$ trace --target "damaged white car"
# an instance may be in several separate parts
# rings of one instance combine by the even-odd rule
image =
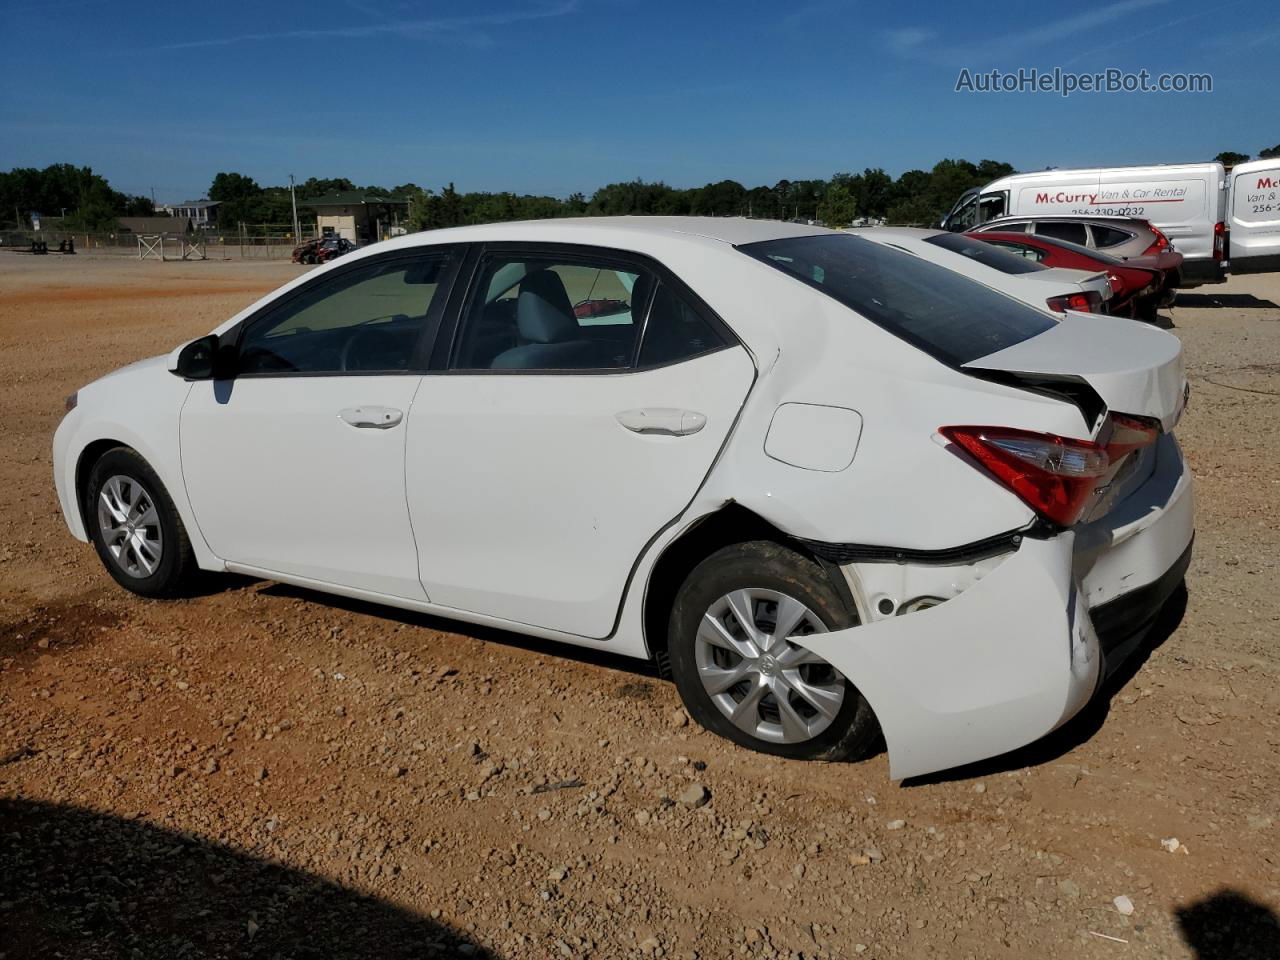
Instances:
[[[373,246],[302,276],[191,344],[108,375],[73,395],[53,443],[57,491],[71,533],[91,542],[116,581],[143,596],[175,595],[198,569],[241,573],[647,659],[671,674],[691,715],[709,729],[755,749],[796,758],[858,758],[885,738],[893,778],[915,776],[1003,753],[1041,737],[1080,710],[1184,577],[1194,535],[1191,478],[1172,433],[1188,395],[1178,339],[1143,325],[1070,312],[1059,320],[921,258],[847,234],[772,221],[628,218],[491,225],[420,233]]]

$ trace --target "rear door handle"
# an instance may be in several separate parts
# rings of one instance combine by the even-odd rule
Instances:
[[[385,429],[393,427],[400,423],[403,417],[402,410],[389,407],[373,405],[345,408],[339,412],[339,417],[349,425],[359,428]]]
[[[693,411],[675,408],[640,408],[620,412],[615,416],[619,423],[627,429],[640,434],[653,434],[675,436],[685,436],[697,433],[705,426],[707,419],[704,414]]]

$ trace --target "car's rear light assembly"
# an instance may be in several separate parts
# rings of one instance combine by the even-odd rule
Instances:
[[[1110,417],[1111,431],[1105,442],[1104,447],[1111,462],[1115,463],[1132,451],[1154,444],[1161,431],[1161,424],[1157,419],[1124,414],[1111,413]]]
[[[1144,256],[1147,255],[1157,254],[1167,249],[1171,249],[1171,245],[1167,238],[1158,228],[1148,225],[1155,237],[1152,243],[1144,252]]]
[[[1224,222],[1217,222],[1214,227],[1213,258],[1216,262],[1224,259],[1226,242],[1226,228]]]
[[[964,450],[999,483],[1014,493],[1041,516],[1064,527],[1074,525],[1088,505],[1099,479],[1108,473],[1112,461],[1106,448],[1094,442],[1004,427],[949,426],[938,429],[944,437]]]
[[[1085,292],[1053,297],[1046,300],[1050,310],[1060,313],[1070,310],[1084,312],[1101,312],[1103,297],[1096,291],[1085,291]]]

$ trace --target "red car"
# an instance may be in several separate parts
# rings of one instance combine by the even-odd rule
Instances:
[[[1180,272],[1182,255],[1168,250],[1147,256],[1122,260],[1104,253],[1069,242],[1021,232],[987,231],[968,235],[1024,256],[1047,266],[1105,272],[1112,285],[1114,295],[1108,305],[1112,314],[1127,316],[1150,323],[1159,323],[1158,308],[1170,305],[1175,297],[1175,288]]]

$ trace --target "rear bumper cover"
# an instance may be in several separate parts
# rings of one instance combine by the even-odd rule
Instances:
[[[1182,278],[1179,286],[1185,288],[1197,286],[1208,283],[1221,283],[1226,281],[1226,273],[1223,262],[1207,258],[1197,258],[1195,259],[1184,259],[1182,267]]]
[[[1193,497],[1189,472],[1172,437],[1164,437],[1152,477],[1101,520],[1043,540],[1024,539],[1017,550],[965,591],[936,607],[843,630],[794,639],[834,665],[862,692],[877,715],[888,749],[892,779],[923,775],[1002,754],[1040,738],[1073,716],[1092,697],[1107,669],[1113,669],[1150,623],[1155,611],[1182,579],[1193,534]]]

